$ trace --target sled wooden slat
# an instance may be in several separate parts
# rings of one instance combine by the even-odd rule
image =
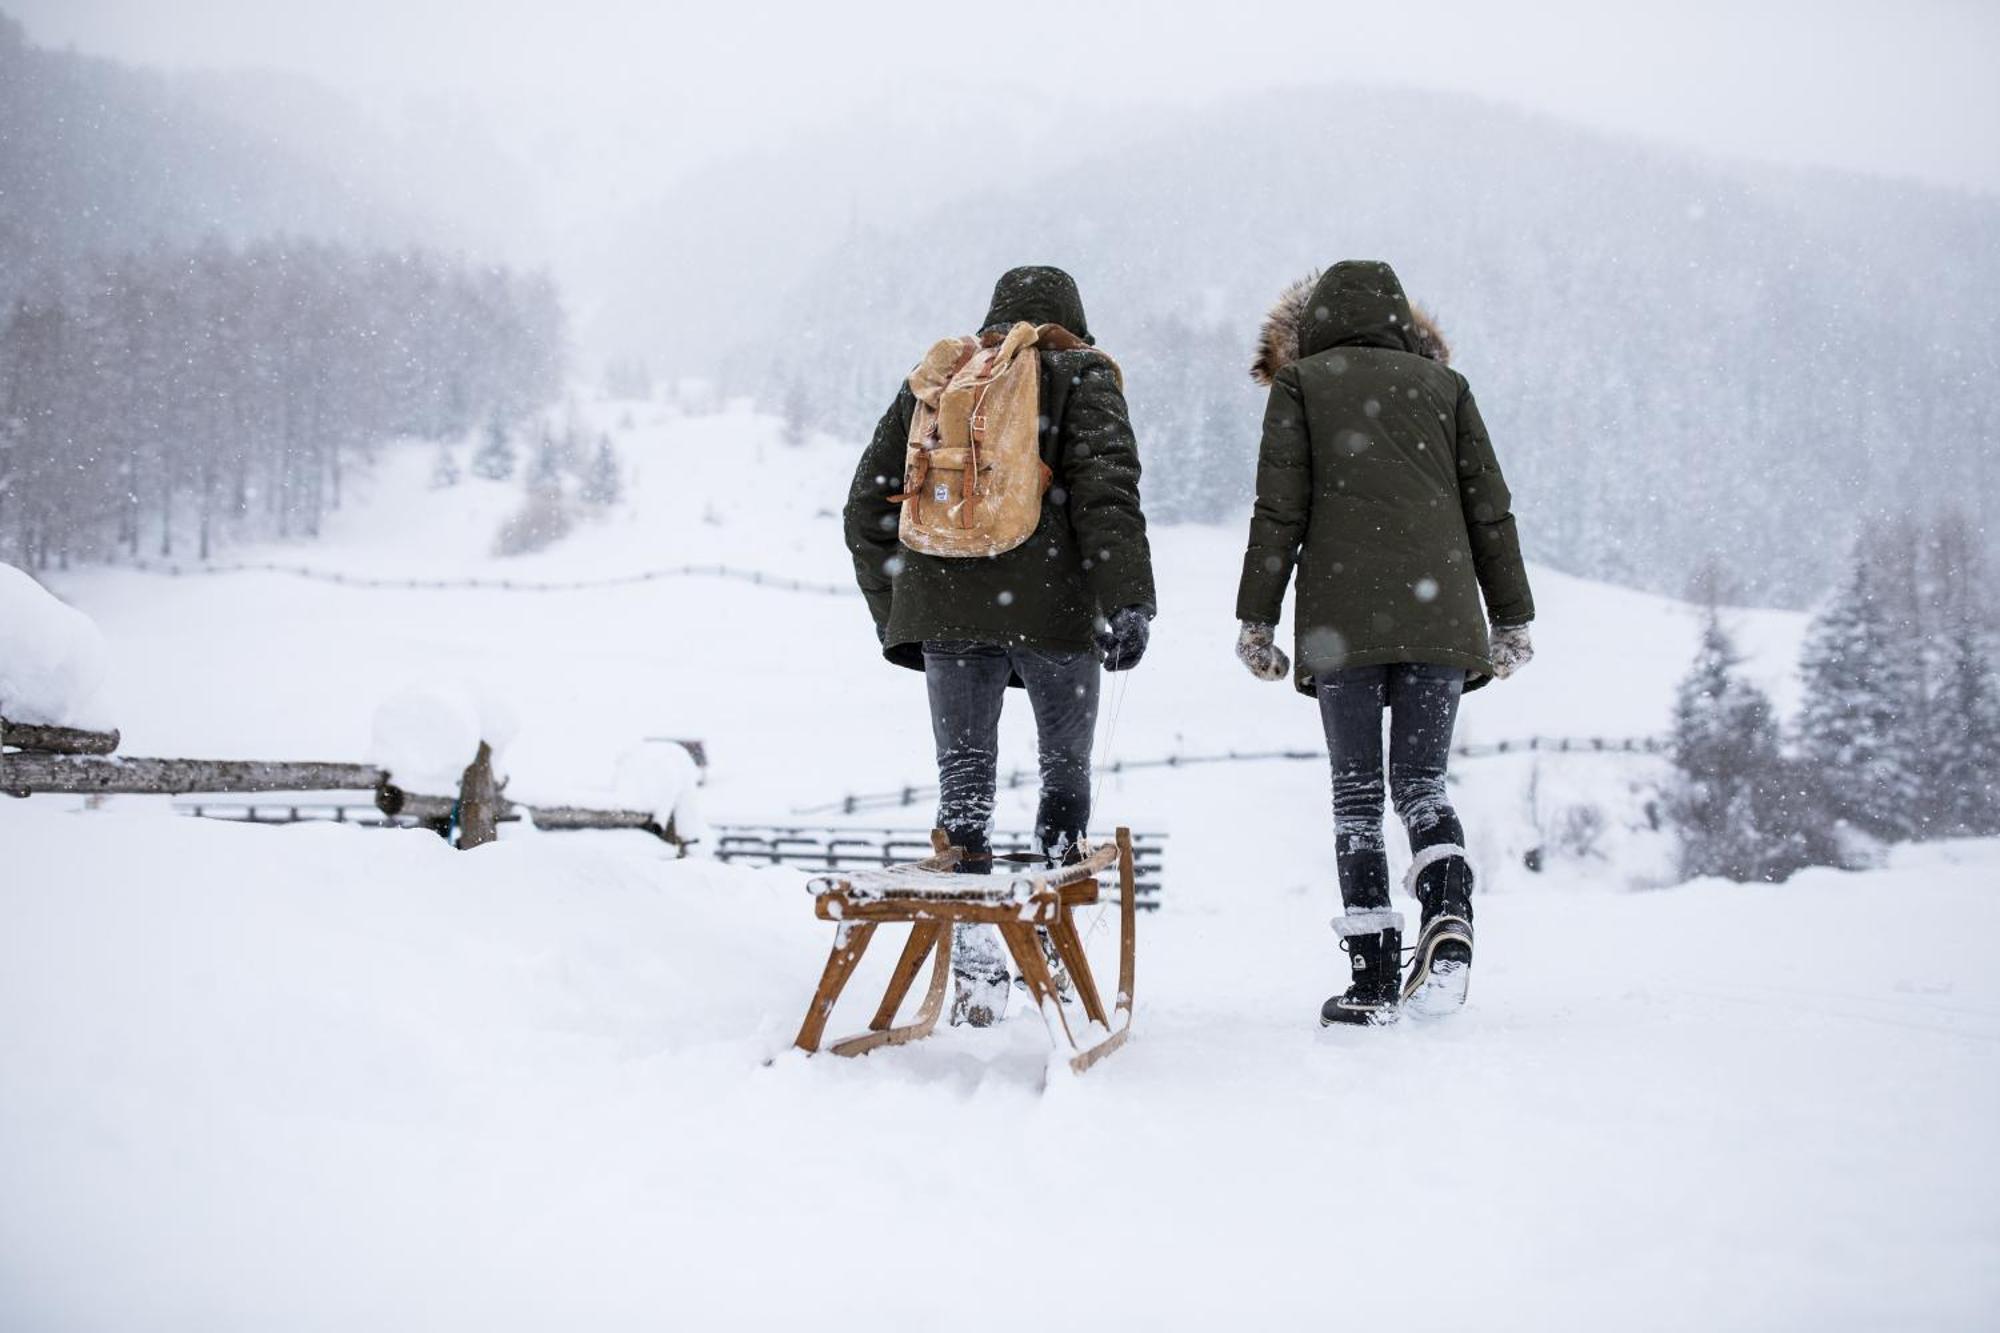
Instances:
[[[907,924],[912,928],[867,1031],[827,1045],[831,1054],[853,1056],[931,1036],[941,1012],[950,973],[953,926],[962,922],[997,925],[1057,1051],[1067,1053],[1069,1067],[1080,1073],[1124,1043],[1131,1029],[1136,909],[1135,871],[1130,831],[1120,827],[1114,841],[1092,849],[1077,865],[994,877],[987,883],[972,883],[950,871],[960,854],[934,832],[934,855],[922,862],[847,875],[824,875],[811,880],[817,917],[837,923],[837,937],[794,1045],[810,1054],[819,1050],[828,1019],[878,924]],[[1119,989],[1114,1001],[1115,1027],[1094,978],[1072,910],[1100,900],[1100,877],[1115,866],[1119,874],[1121,931]],[[1082,1005],[1082,1025],[1073,1025],[1058,991],[1038,936],[1045,928]],[[930,982],[913,1023],[897,1027],[896,1016],[927,956],[934,960]]]

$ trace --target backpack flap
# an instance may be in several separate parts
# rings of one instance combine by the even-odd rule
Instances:
[[[971,338],[949,339],[936,343],[909,378],[917,402],[906,450],[904,488],[891,500],[903,504],[899,532],[904,545],[920,553],[955,559],[998,555],[1023,544],[1039,525],[1041,501],[1050,477],[1039,456],[1040,360],[1036,350],[1040,330],[1024,321],[990,344]]]

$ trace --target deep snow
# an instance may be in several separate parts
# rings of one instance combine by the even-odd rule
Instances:
[[[984,1300],[1050,1328],[1391,1327],[1568,1328],[1977,1328],[2000,1302],[1992,1127],[2000,1121],[2000,994],[1985,943],[2000,924],[1994,846],[1933,849],[1864,876],[1814,871],[1777,890],[1709,884],[1644,895],[1531,892],[1488,900],[1471,1006],[1455,1020],[1322,1034],[1312,1019],[1335,965],[1324,900],[1253,875],[1231,884],[1172,883],[1170,908],[1143,922],[1137,1039],[1089,1075],[1039,1092],[1045,1040],[1032,1017],[850,1062],[782,1056],[828,942],[795,875],[672,861],[638,835],[522,837],[460,855],[427,835],[311,825],[284,829],[15,809],[0,812],[10,863],[0,958],[0,1274],[10,1329],[939,1327],[939,1312]],[[834,1029],[858,1030],[892,948],[881,944]]]
[[[2000,984],[1988,960],[2000,844],[1913,848],[1871,873],[1810,872],[1783,886],[1628,887],[1670,879],[1669,848],[1645,817],[1656,761],[1621,755],[1463,760],[1455,791],[1485,873],[1479,969],[1465,1014],[1385,1032],[1320,1032],[1313,1015],[1338,976],[1324,769],[1285,761],[1154,771],[1103,780],[1099,817],[1169,832],[1164,910],[1141,921],[1136,1041],[1081,1080],[1043,1082],[1045,1038],[1032,1017],[850,1062],[784,1055],[829,942],[796,874],[675,861],[643,835],[507,833],[498,845],[458,855],[427,835],[319,826],[267,830],[177,818],[146,801],[0,803],[0,1311],[5,1328],[938,1327],[946,1311],[1055,1328],[1228,1327],[1979,1328],[2000,1308]],[[616,756],[647,736],[707,739],[711,815],[768,822],[800,804],[929,778],[920,678],[879,663],[860,602],[698,578],[571,593],[369,591],[254,572],[180,577],[96,571],[57,580],[114,645],[106,703],[131,752],[360,758],[379,704],[413,680],[505,699],[521,722],[507,759],[516,779],[616,773]],[[833,515],[851,455],[830,441],[781,455],[774,422],[742,415],[663,420],[654,406],[613,406],[630,502],[544,555],[502,562],[485,554],[518,489],[485,482],[427,491],[430,449],[396,452],[322,544],[244,554],[376,575],[580,578],[703,559],[828,581],[846,577]],[[1167,529],[1156,534],[1164,607],[1148,662],[1107,692],[1100,757],[1315,744],[1310,703],[1240,672],[1228,615],[1239,533]],[[1461,738],[1657,732],[1695,640],[1686,608],[1537,571],[1539,658],[1521,677],[1467,700]],[[1736,615],[1758,674],[1788,698],[1797,616]],[[728,479],[759,452],[799,485],[767,533]],[[1604,829],[1532,875],[1521,860],[1589,809]],[[884,938],[832,1029],[859,1028],[897,942]],[[1003,763],[1030,761],[1027,710],[1013,707]],[[1019,824],[1027,796],[1006,794],[1001,819]],[[1105,968],[1114,926],[1091,934]]]

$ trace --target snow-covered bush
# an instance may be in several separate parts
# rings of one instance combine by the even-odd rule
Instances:
[[[533,553],[545,549],[568,534],[574,522],[570,503],[559,485],[543,485],[530,489],[521,507],[503,523],[495,539],[494,554],[501,556],[513,556]]]

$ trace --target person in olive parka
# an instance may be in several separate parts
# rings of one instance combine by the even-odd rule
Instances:
[[[994,340],[1017,322],[1060,326],[1041,346],[1039,436],[1042,460],[1052,472],[1036,531],[1024,544],[992,557],[942,558],[911,551],[899,541],[900,507],[889,498],[903,489],[906,448],[917,399],[905,380],[857,465],[844,511],[845,538],[886,659],[925,672],[939,774],[938,825],[964,853],[960,868],[974,874],[990,870],[999,715],[1008,686],[1023,687],[1036,716],[1042,786],[1036,824],[1037,844],[1052,859],[1068,856],[1084,836],[1090,813],[1090,764],[1099,693],[1099,667],[1116,672],[1135,666],[1145,650],[1156,605],[1149,547],[1139,493],[1140,464],[1117,366],[1095,348],[1075,282],[1059,268],[1015,268],[1000,277],[979,332]],[[960,981],[952,1021],[991,1022],[1006,1003],[1006,970],[997,938],[961,930],[953,956]]]
[[[1238,593],[1239,657],[1259,679],[1280,680],[1292,669],[1273,637],[1287,587],[1296,583],[1294,685],[1318,701],[1332,761],[1337,865],[1345,914],[1334,923],[1352,965],[1352,985],[1322,1007],[1322,1022],[1392,1022],[1403,1002],[1420,1011],[1448,1012],[1463,1002],[1471,959],[1473,873],[1444,780],[1460,694],[1509,675],[1533,656],[1528,627],[1535,614],[1505,482],[1467,380],[1448,366],[1449,349],[1433,321],[1412,306],[1389,264],[1350,260],[1288,288],[1266,322],[1252,376],[1270,386],[1257,472],[1257,495]],[[1407,980],[1401,974],[1401,915],[1392,910],[1383,835],[1383,710],[1390,713],[1388,789],[1409,837],[1413,860],[1406,886],[1422,906],[1423,928]]]

